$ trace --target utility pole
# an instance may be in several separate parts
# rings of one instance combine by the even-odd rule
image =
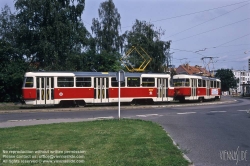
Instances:
[[[217,57],[202,57],[201,59],[203,62],[205,70],[207,66],[208,67],[208,71],[210,72],[210,68],[209,66],[212,62],[213,66],[213,77],[214,75],[214,63],[213,59],[215,58],[219,58]],[[205,60],[209,59],[208,60],[208,61]]]
[[[172,68],[172,56],[171,55],[175,52],[169,53],[170,52],[166,53],[165,58],[166,58],[165,61],[165,65],[167,66],[167,70],[170,71],[169,69],[171,65]]]

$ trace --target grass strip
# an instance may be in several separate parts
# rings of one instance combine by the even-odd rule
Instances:
[[[126,166],[130,165],[137,166],[187,166],[189,163],[183,157],[181,152],[173,143],[161,126],[155,123],[148,121],[123,119],[121,120],[102,120],[86,122],[68,123],[41,125],[21,127],[5,128],[0,129],[0,159],[1,157],[0,165],[17,165],[19,166],[28,164],[26,163],[11,164],[5,162],[16,158],[19,162],[23,159],[36,161],[37,159],[41,163],[31,164],[28,165],[75,165],[98,166]],[[85,151],[84,156],[84,163],[73,163],[45,164],[43,161],[47,159],[53,161],[57,159],[49,159],[45,155],[59,155],[64,156],[67,154],[55,153],[55,151],[60,152],[64,152],[69,151],[74,152]],[[17,159],[18,154],[10,154],[11,151],[17,151],[18,153],[26,151],[20,159]],[[28,151],[32,151],[29,157]],[[39,151],[45,151],[40,153],[34,153]],[[45,157],[41,158],[43,154]]]

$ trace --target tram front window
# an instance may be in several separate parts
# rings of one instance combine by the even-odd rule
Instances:
[[[190,86],[190,84],[189,79],[173,79],[174,88],[175,87],[181,87],[186,86]]]
[[[33,77],[25,77],[24,84],[23,82],[23,87],[33,87]]]

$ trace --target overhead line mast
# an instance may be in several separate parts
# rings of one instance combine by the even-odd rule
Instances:
[[[212,60],[215,58],[219,58],[217,57],[202,57],[201,59],[203,62],[205,70],[207,66],[208,68],[209,73],[210,71],[210,67],[209,66],[212,62],[213,66],[213,74],[209,74],[212,76],[214,76],[214,63],[216,63]],[[208,59],[208,61],[205,60]]]

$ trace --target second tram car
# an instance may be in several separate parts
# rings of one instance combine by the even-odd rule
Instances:
[[[181,74],[173,76],[173,82],[175,93],[174,100],[180,100],[178,101],[183,102],[186,100],[197,100],[201,102],[205,100],[211,99],[216,100],[220,100],[221,96],[221,83],[220,79],[215,78],[211,77],[207,77],[195,75],[190,75]]]
[[[26,104],[37,105],[49,105],[76,103],[76,105],[83,105],[91,103],[111,103],[118,102],[118,83],[116,79],[116,72],[27,72],[24,77],[25,77],[22,89],[23,98]],[[125,82],[121,82],[121,91],[120,102],[131,102],[133,103],[141,101],[160,102],[172,101],[174,96],[174,87],[170,86],[170,74],[157,74],[149,73],[151,74],[137,73],[125,73]]]

